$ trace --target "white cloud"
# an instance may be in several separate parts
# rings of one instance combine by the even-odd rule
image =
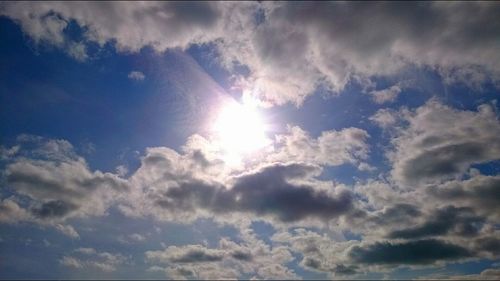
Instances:
[[[77,269],[92,270],[96,269],[100,271],[107,272],[111,272],[116,271],[118,267],[130,263],[129,258],[121,254],[117,253],[113,254],[108,252],[99,252],[94,249],[90,248],[79,248],[73,251],[80,257],[70,256],[64,256],[59,261],[61,265]]]
[[[15,155],[6,159],[3,174],[5,183],[16,195],[2,200],[0,204],[0,221],[5,223],[30,222],[45,226],[50,226],[62,233],[72,238],[79,238],[78,232],[70,225],[63,223],[68,219],[77,217],[100,216],[104,215],[113,201],[118,200],[122,193],[127,192],[130,183],[114,174],[90,170],[85,160],[76,154],[72,145],[64,140],[55,140],[27,135],[22,135],[17,139],[21,148],[17,150]]]
[[[288,126],[288,134],[276,135],[276,151],[268,156],[268,161],[279,161],[286,162],[291,160],[313,164],[331,166],[337,166],[346,163],[356,164],[368,157],[369,149],[367,142],[369,136],[366,131],[352,127],[337,131],[332,130],[328,131],[323,131],[317,139],[312,138],[308,133],[299,127],[295,126]]]
[[[237,243],[227,238],[220,239],[219,244],[217,248],[210,248],[200,245],[170,246],[163,250],[155,251],[147,251],[145,254],[147,262],[153,265],[152,270],[164,270],[169,278],[183,279],[187,278],[204,279],[220,279],[237,278],[245,274],[249,275],[257,279],[297,279],[298,277],[292,269],[288,268],[285,264],[291,261],[293,257],[289,251],[284,247],[279,246],[271,247],[255,237],[252,231],[247,229],[242,234],[243,243]]]
[[[72,257],[67,256],[63,256],[63,257],[60,261],[59,259],[60,264],[64,266],[69,267],[80,269],[84,267],[83,266],[80,260]]]
[[[57,230],[66,235],[74,239],[79,239],[80,237],[77,231],[70,225],[68,225],[56,224],[55,227]]]
[[[393,111],[395,110],[387,109],[379,109],[374,115],[369,118],[369,120],[373,122],[379,126],[380,127],[384,129],[390,128],[391,126],[395,125],[398,120],[399,116],[398,112]]]
[[[139,81],[141,81],[145,79],[145,77],[144,73],[143,73],[139,71],[132,71],[128,74],[128,78],[132,80]]]
[[[274,104],[289,102],[300,104],[320,84],[335,92],[341,91],[349,81],[357,80],[364,83],[373,76],[395,76],[408,66],[425,66],[438,71],[450,83],[461,81],[474,87],[488,80],[499,82],[500,70],[497,34],[499,25],[500,6],[493,2],[435,2],[404,4],[391,2],[379,4],[330,2],[304,3],[285,2],[275,3],[184,2],[108,3],[93,2],[69,3],[60,2],[36,3],[13,2],[2,5],[0,13],[14,19],[35,42],[47,42],[62,48],[78,59],[86,59],[83,42],[71,42],[64,33],[69,21],[74,20],[83,28],[85,41],[91,41],[103,45],[107,42],[115,42],[118,51],[137,51],[145,46],[150,46],[159,51],[174,48],[184,49],[193,44],[214,43],[218,49],[221,63],[231,69],[234,63],[245,65],[250,71],[250,75],[240,81],[248,91]],[[392,100],[399,90],[395,88],[374,95],[379,102]],[[423,24],[421,18],[427,18]]]
[[[378,104],[381,104],[394,101],[402,90],[400,86],[398,85],[394,85],[390,87],[382,90],[375,91],[371,91],[370,94],[375,102]]]

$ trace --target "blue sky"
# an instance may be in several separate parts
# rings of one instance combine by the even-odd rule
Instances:
[[[0,278],[5,279],[221,279],[325,279],[498,278],[500,274],[499,194],[500,182],[500,130],[498,96],[500,76],[500,5],[494,2],[454,3],[432,2],[397,3],[281,2],[207,2],[87,3],[1,2],[0,7],[0,143]]]

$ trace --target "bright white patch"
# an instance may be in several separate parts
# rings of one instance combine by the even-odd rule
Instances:
[[[221,109],[212,129],[214,132],[217,140],[224,155],[225,160],[227,164],[236,164],[240,163],[243,157],[264,147],[271,142],[266,136],[266,127],[254,103],[251,100],[245,99],[242,104],[235,101],[227,102]]]

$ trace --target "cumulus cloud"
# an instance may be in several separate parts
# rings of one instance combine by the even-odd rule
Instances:
[[[408,242],[399,243],[379,242],[364,247],[356,246],[349,251],[349,255],[352,260],[356,262],[371,264],[426,264],[433,263],[440,260],[458,259],[473,256],[470,251],[460,246],[447,243],[439,240],[430,239],[428,240],[419,240]]]
[[[487,104],[480,105],[476,111],[472,111],[453,109],[433,99],[424,105],[411,112],[406,112],[405,121],[409,124],[401,130],[401,134],[393,140],[396,150],[390,156],[393,163],[392,177],[399,182],[405,184],[434,182],[461,177],[471,165],[489,162],[500,158],[500,123],[492,107]]]
[[[346,163],[356,164],[368,157],[369,150],[369,146],[367,142],[369,136],[367,132],[361,129],[351,127],[343,129],[339,131],[332,130],[328,131],[323,131],[319,137],[315,139],[310,136],[306,131],[297,126],[289,126],[287,134],[280,135],[276,136],[276,141],[277,151],[267,157],[272,161],[280,161],[285,162],[292,158],[295,161],[320,165],[337,166]]]
[[[17,139],[22,148],[13,156],[6,160],[4,173],[5,187],[15,195],[2,201],[0,208],[0,216],[3,222],[12,223],[23,221],[35,222],[39,224],[52,226],[60,232],[73,238],[79,238],[79,234],[71,225],[63,224],[67,219],[77,217],[99,216],[104,214],[113,201],[122,193],[130,189],[127,181],[113,174],[89,170],[86,161],[75,153],[72,145],[64,140],[52,140],[34,136],[22,135]]]
[[[449,206],[444,208],[436,210],[426,222],[421,225],[391,232],[388,237],[393,238],[416,239],[432,236],[445,235],[454,232],[459,235],[466,236],[474,236],[478,234],[485,220],[483,216],[478,216],[474,213],[473,209],[464,207],[460,208]]]
[[[135,176],[139,178],[146,174],[152,175],[153,171],[147,168],[151,161],[164,164],[171,163],[163,168],[164,173],[150,177],[145,185],[146,199],[154,205],[148,205],[149,210],[142,210],[160,217],[165,216],[169,219],[192,218],[209,214],[220,214],[247,213],[256,215],[269,216],[284,222],[294,221],[312,218],[323,220],[332,219],[350,210],[352,206],[352,198],[349,191],[339,186],[326,190],[313,182],[306,180],[321,172],[320,167],[301,164],[273,164],[232,178],[232,183],[211,182],[189,175],[179,175],[165,178],[165,174],[175,168],[169,166],[174,163],[168,154],[161,155],[155,154],[146,156],[143,160],[144,165]]]
[[[472,86],[490,80],[498,82],[500,71],[497,34],[499,26],[500,6],[495,2],[436,3],[416,3],[410,4],[392,3],[338,3],[334,2],[300,3],[289,2],[271,3],[185,2],[109,3],[28,3],[2,3],[0,14],[8,17],[20,24],[23,30],[36,42],[47,42],[64,49],[77,59],[86,59],[84,43],[95,42],[101,46],[112,41],[119,51],[137,51],[147,45],[159,51],[174,48],[186,48],[192,44],[212,43],[218,50],[220,62],[230,70],[235,64],[246,66],[250,71],[249,75],[240,79],[240,84],[259,97],[274,104],[289,102],[299,104],[319,86],[324,86],[335,92],[341,91],[352,80],[362,82],[374,76],[397,76],[398,72],[409,66],[427,66],[441,73],[446,82],[462,81]],[[83,29],[83,42],[72,42],[64,32],[71,20],[75,22]],[[374,95],[379,102],[392,100],[399,90],[395,87]],[[424,23],[420,22],[422,17],[428,20]]]
[[[500,188],[500,176],[493,176],[477,175],[467,180],[459,181],[461,180],[450,181],[438,186],[431,186],[427,188],[427,193],[441,200],[451,202],[459,206],[470,207],[478,211],[483,215],[492,217],[494,219],[498,219],[499,207],[500,199],[498,195]]]
[[[111,272],[116,271],[118,267],[129,263],[129,258],[121,254],[117,253],[113,254],[108,252],[100,252],[92,248],[79,248],[73,251],[76,256],[70,256],[66,255],[62,257],[59,261],[61,265],[77,269],[92,270],[97,270],[105,272]]]
[[[368,157],[367,132],[354,128],[324,132],[316,139],[298,127],[290,127],[289,133],[278,137],[273,151],[259,163],[250,163],[243,171],[239,168],[227,169],[217,153],[213,151],[209,140],[194,135],[178,152],[166,147],[148,148],[138,168],[125,179],[113,174],[90,170],[84,159],[77,155],[69,142],[24,135],[18,138],[21,148],[7,158],[5,179],[16,196],[3,199],[0,205],[0,220],[5,223],[28,221],[49,225],[74,238],[79,238],[78,232],[65,222],[70,218],[103,215],[114,203],[125,215],[186,223],[198,218],[208,218],[240,227],[244,240],[239,242],[223,238],[215,249],[198,244],[171,246],[144,252],[151,271],[161,271],[171,278],[237,278],[243,276],[254,276],[258,278],[296,278],[295,273],[285,265],[300,253],[299,265],[305,269],[327,273],[332,277],[360,275],[369,270],[380,270],[399,266],[432,265],[469,259],[487,258],[494,259],[500,254],[498,235],[493,227],[498,204],[496,199],[497,177],[471,173],[468,179],[454,177],[423,184],[414,189],[399,185],[397,181],[368,180],[351,188],[319,179],[324,166],[334,166],[346,163],[359,163]],[[473,141],[466,135],[458,133],[462,130],[477,132],[475,141],[490,142],[498,122],[491,109],[481,105],[477,111],[463,111],[449,108],[433,100],[414,111],[402,110],[397,115],[392,163],[397,163],[403,146],[418,155],[422,144],[439,147],[453,141],[464,142]],[[126,262],[129,258],[88,248],[80,248],[59,260],[62,265],[79,269],[96,269],[110,273]],[[244,225],[255,220],[269,221],[279,231],[268,245],[245,232]],[[145,236],[138,233],[123,233],[117,240],[130,244],[145,241]],[[360,236],[360,240],[346,240],[341,231],[348,231]],[[441,123],[442,116],[447,116],[448,127]],[[438,132],[451,137],[438,139]],[[17,200],[18,195],[30,200]],[[295,228],[312,226],[316,229]]]
[[[203,279],[209,278],[216,279],[220,279],[237,278],[245,274],[258,279],[296,279],[297,277],[293,270],[289,269],[285,264],[293,259],[291,253],[284,247],[270,247],[261,240],[257,239],[255,234],[249,229],[242,232],[242,236],[243,242],[237,243],[227,238],[221,238],[217,248],[210,248],[200,245],[170,246],[165,249],[156,251],[148,251],[145,253],[146,259],[150,264],[156,264],[154,269],[166,271],[168,278],[177,278],[184,279],[188,278]]]

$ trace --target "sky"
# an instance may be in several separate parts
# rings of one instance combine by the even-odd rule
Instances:
[[[500,123],[499,119],[500,59],[500,4],[496,2],[158,2],[0,2],[0,274],[0,279],[457,279],[500,279]]]

